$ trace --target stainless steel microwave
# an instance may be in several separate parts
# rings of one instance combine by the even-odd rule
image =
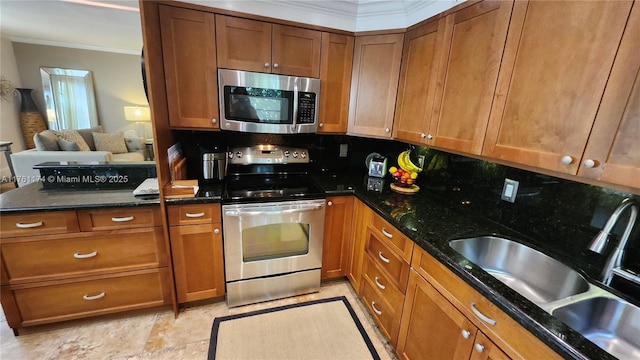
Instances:
[[[220,128],[224,130],[258,133],[294,134],[301,133],[315,133],[317,129],[320,85],[320,79],[222,69],[218,69],[219,100],[221,117]]]

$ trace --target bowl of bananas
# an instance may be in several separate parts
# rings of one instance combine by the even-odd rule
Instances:
[[[400,153],[397,160],[398,163],[398,167],[392,166],[389,171],[393,179],[393,184],[392,189],[395,190],[398,188],[409,188],[414,191],[420,189],[415,184],[418,174],[422,169],[413,163],[410,157],[410,150],[407,150]]]

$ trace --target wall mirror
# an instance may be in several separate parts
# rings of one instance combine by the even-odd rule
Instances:
[[[93,80],[91,71],[44,67],[40,68],[43,87],[43,91],[46,108],[49,129],[55,130],[76,129],[81,129],[94,127],[98,125],[98,120],[94,90]]]

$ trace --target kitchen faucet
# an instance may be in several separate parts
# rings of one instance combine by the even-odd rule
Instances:
[[[601,274],[602,282],[606,285],[610,285],[614,275],[616,275],[640,285],[640,276],[622,268],[622,260],[625,248],[635,223],[640,207],[639,203],[631,198],[625,198],[622,202],[614,211],[609,218],[601,231],[594,237],[589,246],[589,250],[602,254],[607,243],[612,230],[625,210],[630,209],[630,213],[627,225],[622,236],[614,250],[606,261],[605,266]]]

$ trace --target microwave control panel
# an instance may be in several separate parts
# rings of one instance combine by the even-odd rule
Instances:
[[[316,94],[307,92],[300,92],[298,102],[298,115],[297,124],[313,124],[315,121]]]

